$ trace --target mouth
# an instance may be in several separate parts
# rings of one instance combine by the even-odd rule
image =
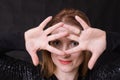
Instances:
[[[59,60],[60,63],[64,65],[70,64],[72,61],[71,61]]]

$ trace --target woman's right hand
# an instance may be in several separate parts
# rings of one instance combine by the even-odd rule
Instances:
[[[25,32],[25,43],[26,49],[30,55],[32,59],[34,65],[38,65],[39,63],[39,59],[36,52],[39,50],[46,50],[52,53],[59,54],[59,55],[63,54],[63,52],[49,45],[49,41],[51,41],[65,36],[69,33],[65,32],[59,33],[58,34],[50,35],[49,34],[56,29],[63,26],[63,23],[60,22],[60,23],[54,25],[49,28],[48,28],[45,30],[43,30],[44,28],[52,18],[53,17],[49,17],[45,19],[38,27],[34,28],[31,29]]]

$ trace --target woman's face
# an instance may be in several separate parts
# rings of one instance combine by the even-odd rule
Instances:
[[[56,67],[56,71],[68,72],[66,73],[78,70],[80,65],[83,61],[84,58],[82,53],[81,52],[77,52],[75,53],[70,54],[64,53],[64,55],[59,55],[51,53],[51,57],[53,61],[53,63],[54,63]],[[79,44],[78,43],[74,41],[67,38],[67,37],[63,37],[61,38],[51,42],[51,45],[56,48],[63,51],[63,52],[68,49],[75,47]],[[75,26],[73,26],[66,24],[64,24],[64,26],[59,28],[55,30],[52,34],[55,34],[61,32],[67,31],[72,34],[74,34],[78,36],[77,32],[76,34],[71,30],[69,30],[63,27],[71,27],[71,29],[76,28],[74,29],[79,29]]]

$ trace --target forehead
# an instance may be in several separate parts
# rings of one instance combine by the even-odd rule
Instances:
[[[56,29],[51,33],[56,33],[68,31],[69,33],[78,34],[79,34],[81,30],[80,30],[79,26],[72,25],[68,24],[64,24],[63,26]]]

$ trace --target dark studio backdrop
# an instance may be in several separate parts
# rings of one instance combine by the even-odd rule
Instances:
[[[120,33],[120,3],[117,1],[119,0],[0,0],[0,32],[8,32],[8,33],[17,31],[22,32],[34,27],[38,26],[46,17],[53,15],[57,13],[64,8],[73,8],[78,9],[86,13],[86,14],[90,20],[92,27],[96,27],[105,30],[107,30]],[[29,61],[30,59],[30,58],[26,52],[22,51],[12,51],[14,52],[6,53],[14,57],[19,58],[23,60]]]

